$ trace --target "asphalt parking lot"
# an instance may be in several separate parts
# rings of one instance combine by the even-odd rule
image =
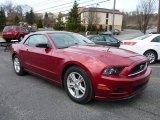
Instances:
[[[155,64],[151,65],[153,72],[149,83],[147,87],[143,92],[143,93],[129,100],[117,101],[113,102],[101,101],[93,101],[92,103],[85,105],[76,104],[70,100],[63,89],[48,82],[40,78],[35,77],[29,74],[22,77],[16,75],[13,70],[10,56],[9,52],[4,52],[2,47],[0,50],[0,120],[130,120],[160,120],[160,96],[159,92],[160,84],[160,73],[159,75],[160,67],[160,61]]]

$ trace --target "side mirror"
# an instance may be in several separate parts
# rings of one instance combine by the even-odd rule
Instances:
[[[42,43],[38,44],[37,43],[36,47],[43,48],[49,48],[48,44]]]

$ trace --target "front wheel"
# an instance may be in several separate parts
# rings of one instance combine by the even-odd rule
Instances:
[[[91,80],[87,74],[82,68],[75,66],[74,66],[70,68],[66,71],[64,78],[64,86],[67,93],[70,98],[75,102],[79,103],[83,104],[81,103],[86,103],[92,100],[93,98],[93,91],[92,84]]]
[[[157,57],[155,52],[151,51],[147,51],[144,53],[144,57],[145,55],[148,59],[150,64],[154,63],[156,61],[156,57]]]
[[[25,73],[23,66],[22,66],[19,58],[16,54],[13,58],[13,66],[15,71],[17,75],[24,75]]]

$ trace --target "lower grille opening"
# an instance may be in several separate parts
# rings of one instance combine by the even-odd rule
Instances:
[[[144,84],[148,83],[147,82],[143,83],[139,85],[132,88],[132,92],[134,92],[140,89],[146,85]]]
[[[125,90],[123,88],[119,88],[115,90],[114,93],[123,93]]]

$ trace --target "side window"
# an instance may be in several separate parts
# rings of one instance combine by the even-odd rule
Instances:
[[[160,43],[160,36],[157,37],[152,40],[152,42],[156,42]]]
[[[47,38],[43,35],[33,35],[29,37],[24,44],[29,46],[36,47],[37,44],[49,44],[50,47],[50,44]]]
[[[96,36],[92,38],[92,41],[105,41],[103,36]]]
[[[23,32],[27,32],[29,31],[25,28],[21,28],[21,31]]]

